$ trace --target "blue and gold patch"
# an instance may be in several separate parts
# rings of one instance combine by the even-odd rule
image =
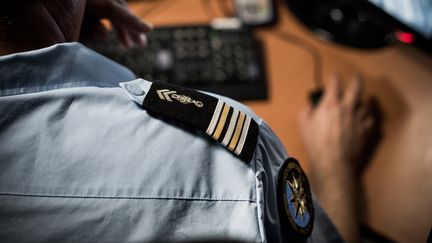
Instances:
[[[309,184],[306,176],[299,164],[298,161],[293,158],[289,158],[283,165],[279,173],[277,189],[278,205],[279,212],[282,229],[282,231],[287,233],[288,237],[298,239],[304,239],[310,235],[312,231],[314,219],[314,212]]]

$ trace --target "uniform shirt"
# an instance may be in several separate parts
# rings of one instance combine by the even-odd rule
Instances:
[[[77,43],[65,43],[38,50],[14,54],[0,57],[0,242],[136,242],[157,241],[161,239],[236,239],[248,242],[291,242],[280,235],[279,218],[276,205],[276,179],[281,166],[288,156],[282,145],[266,123],[243,105],[223,97],[218,97],[238,109],[251,116],[259,125],[258,141],[252,161],[246,163],[201,132],[163,117],[151,115],[136,104],[118,84],[135,79],[134,73]],[[315,203],[316,218],[313,232],[308,241],[315,242],[340,241],[339,236],[319,205]]]

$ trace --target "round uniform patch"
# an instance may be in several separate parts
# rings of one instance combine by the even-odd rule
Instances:
[[[306,238],[311,234],[313,226],[314,216],[314,212],[309,184],[306,176],[299,164],[294,158],[289,158],[283,165],[279,173],[277,190],[278,206],[282,229],[282,232],[286,232],[290,238]]]

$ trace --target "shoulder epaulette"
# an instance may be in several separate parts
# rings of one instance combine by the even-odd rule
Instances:
[[[204,132],[213,139],[217,141],[243,160],[247,162],[251,160],[254,153],[258,137],[259,127],[257,123],[248,115],[225,102],[212,96],[194,90],[160,82],[153,82],[142,103],[143,108],[150,112],[156,113],[178,121],[191,126]]]

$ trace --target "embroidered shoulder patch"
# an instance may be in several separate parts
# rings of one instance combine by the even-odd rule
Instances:
[[[145,98],[143,104],[143,108],[149,111],[171,118],[200,130],[204,132],[213,139],[217,141],[243,160],[249,162],[252,158],[256,145],[258,136],[259,128],[258,124],[249,116],[226,103],[216,98],[197,91],[165,83],[157,82],[153,82],[150,89]]]
[[[285,161],[280,170],[277,183],[277,189],[278,207],[282,229],[288,236],[291,239],[302,241],[308,237],[312,232],[314,220],[314,211],[309,184],[306,176],[297,160],[290,158]]]

